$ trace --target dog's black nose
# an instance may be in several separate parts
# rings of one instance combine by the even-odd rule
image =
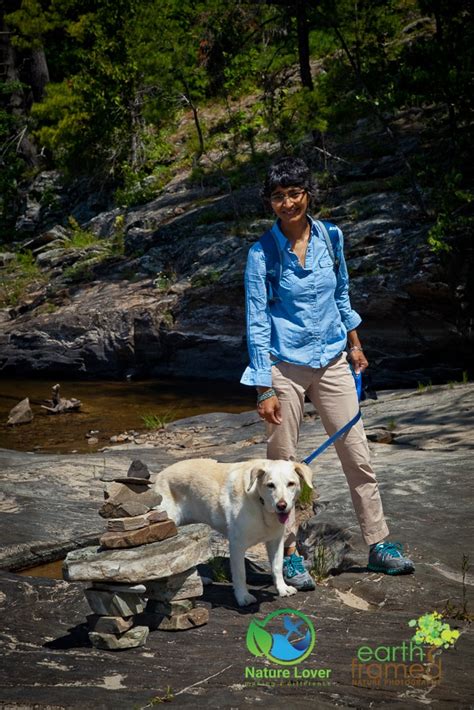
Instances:
[[[276,503],[277,510],[282,511],[282,512],[286,510],[287,504],[283,501]]]

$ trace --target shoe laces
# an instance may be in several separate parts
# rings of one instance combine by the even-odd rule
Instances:
[[[385,542],[375,545],[374,551],[381,553],[382,560],[388,557],[395,558],[399,558],[403,557],[402,552],[402,547],[401,543],[397,542],[394,543],[390,542]]]
[[[291,564],[296,573],[302,574],[300,573],[306,573],[306,568],[304,567],[303,558],[299,556],[294,553],[292,553],[290,560],[291,560]]]

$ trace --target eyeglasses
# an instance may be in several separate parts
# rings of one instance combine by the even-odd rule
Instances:
[[[286,193],[274,193],[270,196],[270,200],[272,204],[280,205],[284,203],[287,198],[293,202],[299,202],[302,198],[306,191],[301,189],[296,189],[294,190],[290,190]]]

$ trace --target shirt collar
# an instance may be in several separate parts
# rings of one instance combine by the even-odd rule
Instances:
[[[278,218],[272,225],[272,230],[277,238],[281,248],[289,250],[290,249],[290,245],[288,240],[280,229],[279,220]],[[313,236],[318,234],[317,227],[312,217],[308,213],[307,218],[310,224],[310,242]]]

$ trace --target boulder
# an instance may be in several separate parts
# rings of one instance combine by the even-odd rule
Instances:
[[[31,422],[34,416],[30,405],[28,397],[21,401],[14,407],[13,407],[8,416],[7,424],[11,425],[27,423]]]
[[[67,555],[63,567],[63,577],[69,581],[109,581],[133,583],[150,581],[165,578],[185,571],[211,558],[210,539],[210,530],[207,525],[196,524],[179,527],[177,535],[169,539],[134,548],[119,550],[102,550],[96,547],[89,547],[72,551]]]

